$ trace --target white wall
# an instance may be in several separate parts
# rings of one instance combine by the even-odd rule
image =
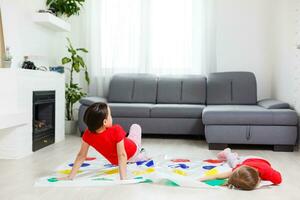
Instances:
[[[216,22],[217,28],[216,43],[217,71],[250,71],[255,73],[257,79],[258,93],[258,99],[267,98],[271,96],[271,83],[272,79],[271,66],[272,59],[271,54],[272,30],[272,0],[217,0],[216,5]]]
[[[273,70],[273,83],[272,81],[273,89],[273,96],[281,100],[288,102],[300,113],[300,51],[295,47],[300,44],[300,0],[276,0],[276,20],[275,29],[276,37],[274,45],[275,49],[274,54],[275,62]]]
[[[2,18],[5,45],[10,47],[14,58],[12,67],[17,67],[21,66],[23,59],[25,55],[30,56],[30,59],[38,66],[45,65],[43,66],[56,65],[60,64],[60,60],[61,56],[65,50],[65,33],[55,32],[34,23],[33,19],[33,15],[40,9],[45,9],[45,0],[32,1],[34,0],[1,0],[0,3]]]

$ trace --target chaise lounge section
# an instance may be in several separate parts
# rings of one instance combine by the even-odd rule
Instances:
[[[277,100],[268,99],[257,102],[257,95],[256,80],[254,74],[249,72],[227,72],[223,73],[213,73],[208,76],[207,83],[207,106],[203,112],[203,122],[205,125],[205,133],[206,139],[209,145],[209,149],[223,149],[229,144],[253,144],[274,145],[274,151],[293,151],[297,138],[297,129],[298,119],[297,114],[294,110],[290,109],[288,104]]]

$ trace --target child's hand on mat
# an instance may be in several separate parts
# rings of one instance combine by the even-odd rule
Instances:
[[[214,180],[215,178],[211,176],[210,177],[206,176],[199,178],[198,181],[202,182],[210,180]]]
[[[205,177],[201,177],[203,178],[199,178],[198,181],[202,182],[206,180]]]
[[[74,179],[68,176],[64,177],[57,178],[57,180],[72,180]]]

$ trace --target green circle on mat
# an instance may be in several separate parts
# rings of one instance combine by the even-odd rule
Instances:
[[[57,182],[59,180],[56,178],[50,178],[49,177],[48,182]]]
[[[145,181],[139,183],[152,183],[154,182],[150,179],[146,179]]]
[[[173,181],[172,181],[168,179],[165,181],[165,185],[168,186],[178,187],[179,185]]]
[[[227,181],[226,179],[219,179],[215,180],[211,180],[205,181],[203,182],[211,186],[220,186],[224,185]]]
[[[143,177],[136,177],[133,179],[143,179]]]

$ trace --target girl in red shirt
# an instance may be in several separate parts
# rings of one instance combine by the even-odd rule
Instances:
[[[232,153],[230,149],[228,148],[218,154],[218,159],[223,160],[227,162],[229,166],[233,168],[232,171],[222,173],[212,176],[205,177],[200,179],[200,181],[219,179],[224,179],[228,178],[228,182],[227,185],[231,188],[233,187],[238,189],[245,190],[252,190],[257,187],[261,180],[271,181],[275,185],[279,185],[282,181],[281,174],[277,171],[272,168],[270,163],[264,159],[256,157],[239,157],[236,153]]]
[[[142,161],[147,159],[144,155],[141,150],[141,128],[138,124],[133,124],[130,128],[128,137],[126,137],[126,133],[121,126],[117,125],[112,125],[112,120],[111,113],[110,109],[108,105],[104,103],[95,103],[88,108],[85,113],[84,117],[84,121],[88,127],[85,131],[82,138],[82,143],[81,148],[77,156],[70,174],[66,177],[59,179],[62,180],[72,180],[75,176],[77,172],[82,164],[86,159],[89,147],[91,146],[94,148],[112,164],[115,165],[119,165],[119,172],[121,180],[127,179],[126,169],[127,167],[127,162],[133,162]]]

